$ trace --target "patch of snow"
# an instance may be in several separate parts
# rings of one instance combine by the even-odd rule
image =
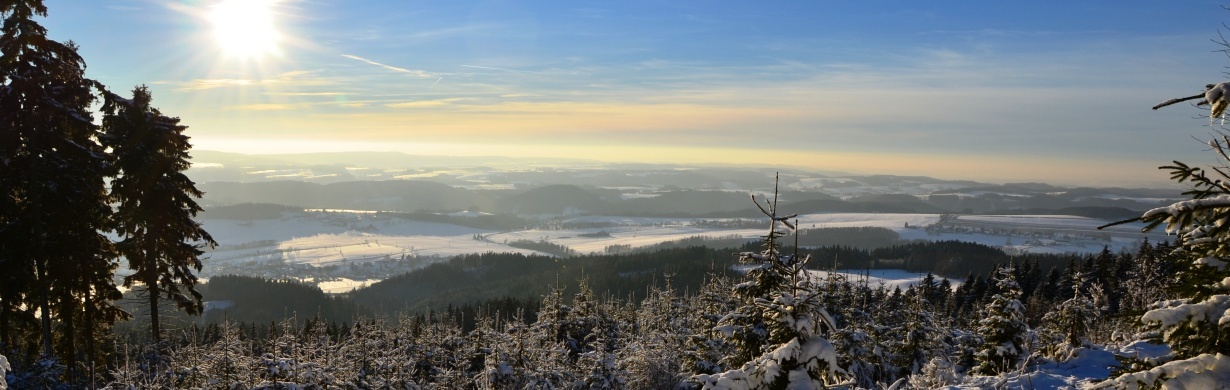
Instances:
[[[204,304],[203,312],[207,312],[213,310],[224,310],[234,306],[234,302],[229,300],[224,300],[222,301],[207,301],[203,302]]]
[[[865,271],[859,270],[839,270],[835,272],[844,276],[851,281],[856,281],[866,278],[869,286],[876,286],[883,284],[890,290],[897,288],[904,290],[911,286],[918,284],[927,274],[897,269],[874,269]],[[962,284],[963,280],[945,278],[934,274],[936,284],[946,279],[954,289]],[[811,270],[810,273],[814,278],[822,280],[828,277],[830,271]]]
[[[333,294],[345,293],[358,288],[365,287],[380,281],[381,280],[376,279],[356,280],[345,278],[337,278],[336,280],[324,281],[316,283],[319,288],[326,293]]]

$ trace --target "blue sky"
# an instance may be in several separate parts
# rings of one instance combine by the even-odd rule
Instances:
[[[1027,2],[943,1],[910,2],[578,1],[297,1],[139,0],[47,1],[50,16],[42,21],[54,39],[75,41],[88,64],[87,74],[120,91],[148,84],[161,111],[182,118],[198,148],[253,153],[359,150],[393,150],[419,154],[575,157],[615,161],[749,164],[1004,182],[1036,181],[1097,186],[1166,184],[1166,174],[1154,168],[1176,159],[1199,164],[1213,161],[1200,141],[1216,130],[1190,104],[1149,111],[1158,102],[1199,92],[1205,83],[1225,81],[1228,61],[1214,42],[1230,12],[1211,1]]]

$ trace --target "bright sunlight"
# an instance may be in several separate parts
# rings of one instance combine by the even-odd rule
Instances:
[[[278,46],[279,34],[275,28],[273,7],[275,0],[225,0],[214,7],[208,18],[213,25],[216,42],[228,57],[252,59],[267,55],[278,54]]]

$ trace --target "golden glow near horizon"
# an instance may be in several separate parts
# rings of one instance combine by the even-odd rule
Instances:
[[[749,3],[731,4],[611,2],[598,5],[525,2],[347,2],[292,0],[179,0],[119,6],[111,2],[82,2],[69,12],[51,11],[48,29],[79,44],[93,76],[116,88],[146,83],[164,113],[182,118],[197,148],[255,154],[373,150],[438,155],[494,155],[653,163],[775,165],[864,174],[915,175],[986,181],[1145,181],[1169,183],[1155,168],[1172,160],[1195,161],[1205,148],[1193,139],[1208,130],[1181,107],[1151,112],[1147,107],[1216,79],[1224,57],[1208,54],[1206,26],[1219,26],[1220,16],[1197,4],[1156,4],[1136,10],[1138,15],[1160,16],[1175,23],[1170,29],[1128,32],[1135,25],[1098,17],[1105,7],[1077,2],[1058,6],[1082,23],[1055,21],[1052,10],[1032,9],[1005,14],[995,3],[974,7],[938,3],[922,6],[953,18],[919,19],[912,13],[884,14],[880,4],[795,2],[766,7]],[[1008,34],[1003,25],[1022,26]]]
[[[280,36],[275,27],[273,8],[275,2],[271,0],[226,0],[214,6],[208,16],[213,29],[213,37],[226,56],[244,59],[253,59],[268,55],[275,55],[279,53],[278,43]]]
[[[332,140],[226,138],[194,139],[196,149],[250,154],[254,155],[345,152],[398,152],[410,155],[441,156],[495,156],[521,158],[570,159],[609,163],[682,164],[708,165],[767,166],[789,169],[837,171],[858,175],[886,174],[908,176],[928,176],[950,180],[970,180],[995,183],[1012,182],[1042,182],[1063,185],[1102,186],[1150,186],[1167,182],[1165,172],[1155,169],[1157,163],[1135,159],[1076,158],[1076,164],[1070,159],[1041,159],[1035,156],[976,156],[917,153],[913,154],[885,154],[876,152],[831,150],[789,150],[708,146],[671,146],[640,144],[559,143],[550,144],[442,142],[375,142],[338,139]],[[1096,182],[1087,179],[1103,169],[1099,164],[1113,164],[1136,174],[1129,177],[1106,176]],[[1005,172],[1009,172],[1010,180],[1004,180]]]

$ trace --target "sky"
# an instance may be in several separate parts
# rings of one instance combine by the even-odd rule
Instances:
[[[45,0],[50,15],[40,20],[53,39],[75,41],[87,63],[87,75],[121,92],[147,84],[161,112],[182,118],[197,149],[259,154],[334,151],[398,151],[412,154],[582,158],[614,162],[713,163],[1005,182],[1036,182],[1088,186],[1167,186],[1168,174],[1156,168],[1175,159],[1198,165],[1216,162],[1204,142],[1221,127],[1209,124],[1206,111],[1184,103],[1154,111],[1148,108],[1165,100],[1202,92],[1204,84],[1225,81],[1230,60],[1216,41],[1225,31],[1230,11],[1212,1],[778,1],[585,1],[81,0]]]

